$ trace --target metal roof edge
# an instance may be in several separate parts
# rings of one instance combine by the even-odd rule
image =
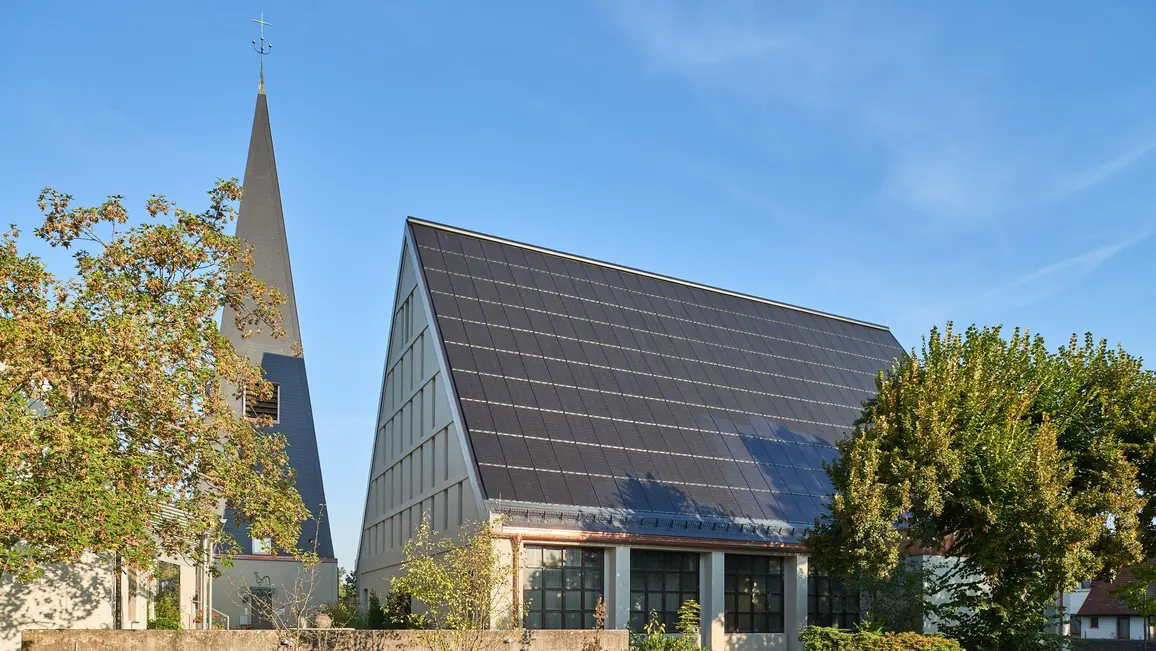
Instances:
[[[791,534],[804,532],[809,528],[807,524],[775,520],[755,519],[733,516],[707,516],[689,513],[671,513],[600,507],[566,505],[491,498],[486,500],[495,511],[506,512],[515,510],[542,515],[548,517],[583,516],[597,518],[632,518],[658,520],[670,520],[709,524],[725,524],[790,530]]]
[[[626,266],[586,257],[453,226],[409,216],[406,223],[420,225],[512,246],[617,270],[641,275],[694,288],[801,312],[885,331],[891,333],[888,326],[791,304],[761,297],[694,282]]]

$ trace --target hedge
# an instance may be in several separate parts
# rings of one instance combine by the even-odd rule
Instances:
[[[804,629],[799,637],[807,651],[964,651],[956,640],[936,635],[923,635],[915,633],[890,633],[858,632],[852,633],[833,628],[817,627],[812,626]]]

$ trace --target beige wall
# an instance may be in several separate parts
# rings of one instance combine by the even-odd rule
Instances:
[[[430,326],[429,310],[418,282],[416,266],[408,247],[402,257],[389,347],[369,474],[357,568],[362,601],[369,590],[384,596],[389,590],[389,581],[398,571],[404,543],[412,537],[423,518],[429,518],[434,529],[443,535],[455,535],[463,523],[479,520],[482,513],[479,498],[472,486],[465,445],[448,398],[450,386],[439,365],[438,341]]]
[[[55,628],[92,629],[112,629],[114,625],[114,562],[111,556],[88,553],[76,563],[46,565],[42,578],[29,582],[18,582],[10,575],[0,576],[0,651],[15,651],[20,648],[21,630]],[[126,629],[145,629],[152,612],[150,607],[155,591],[155,581],[151,575],[125,568],[121,578],[122,627]],[[199,573],[193,564],[176,558],[166,557],[162,559],[179,564],[181,572],[180,605],[183,625],[187,628],[194,628]]]
[[[251,613],[245,599],[250,587],[272,587],[273,591],[275,608],[283,608],[286,604],[294,603],[305,606],[308,611],[314,611],[323,603],[336,601],[338,594],[338,564],[334,562],[321,562],[310,568],[295,560],[279,557],[263,560],[248,558],[234,559],[232,568],[218,567],[221,575],[212,580],[213,608],[229,617],[229,626],[233,628],[250,624]]]
[[[75,627],[80,628],[110,628],[113,623],[113,600],[114,588],[112,559],[86,553],[78,563],[46,566],[44,577],[32,582],[17,582],[12,575],[0,575],[0,651],[14,651],[20,648],[20,631],[27,628]]]

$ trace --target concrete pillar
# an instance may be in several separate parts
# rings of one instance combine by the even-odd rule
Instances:
[[[606,548],[606,571],[607,579],[606,614],[607,618],[606,629],[625,629],[629,625],[630,615],[630,547],[625,545]]]
[[[521,582],[520,572],[515,571],[510,578],[510,583],[504,586],[495,586],[493,593],[494,608],[490,614],[490,628],[496,630],[507,630],[513,628],[518,622],[519,616],[515,609],[515,592],[520,598]],[[520,567],[520,557],[515,564],[514,554],[516,547],[515,542],[508,538],[496,538],[493,542],[494,549],[501,563],[512,568]]]
[[[702,646],[716,651],[721,651],[726,648],[724,588],[725,574],[725,552],[714,551],[703,554],[700,566],[701,616],[701,624]]]
[[[802,645],[798,638],[799,634],[807,624],[808,568],[808,556],[790,556],[785,559],[784,566],[784,633],[789,651],[802,651]]]

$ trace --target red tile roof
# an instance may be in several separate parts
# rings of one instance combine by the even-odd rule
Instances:
[[[1099,580],[1093,581],[1088,595],[1077,614],[1083,616],[1137,615],[1137,613],[1115,598],[1112,593],[1112,588],[1132,582],[1134,578],[1130,568],[1125,568],[1118,571],[1116,578],[1110,582]],[[1148,589],[1148,598],[1156,598],[1156,584],[1149,584]]]

